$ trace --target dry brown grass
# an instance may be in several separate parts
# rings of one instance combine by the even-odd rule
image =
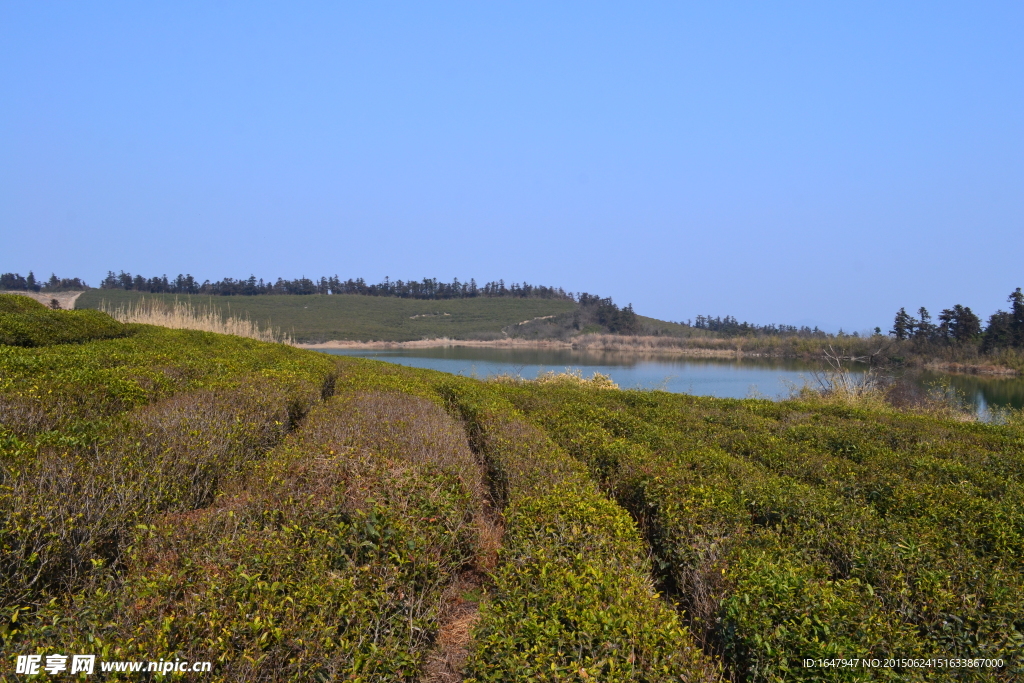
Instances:
[[[499,383],[514,384],[522,382],[528,382],[543,385],[568,385],[601,389],[619,389],[618,385],[607,375],[595,372],[590,378],[584,377],[581,370],[568,369],[564,372],[558,373],[551,371],[540,374],[535,380],[527,380],[517,376],[505,374],[492,377],[490,381]]]
[[[420,683],[459,683],[464,680],[464,670],[472,640],[472,631],[480,618],[480,603],[481,577],[473,572],[465,572],[447,590],[443,599],[445,604],[443,608],[434,649],[427,658],[423,673],[420,678]]]
[[[147,300],[143,298],[136,302],[114,307],[102,301],[99,309],[122,323],[134,323],[154,325],[174,329],[185,329],[203,331],[249,338],[261,341],[294,344],[292,337],[276,328],[270,326],[263,328],[248,318],[242,318],[224,314],[219,308],[212,305],[197,308],[190,303],[176,301],[171,306],[159,300]]]

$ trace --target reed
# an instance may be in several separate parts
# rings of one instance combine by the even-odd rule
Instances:
[[[182,302],[175,299],[174,303],[142,298],[134,302],[126,303],[116,307],[102,300],[99,309],[122,323],[134,323],[154,325],[174,329],[185,329],[211,332],[255,339],[259,341],[283,343],[293,345],[294,341],[290,335],[270,326],[263,328],[247,317],[236,317],[229,314],[225,315],[220,308],[212,305],[197,307],[190,302]]]

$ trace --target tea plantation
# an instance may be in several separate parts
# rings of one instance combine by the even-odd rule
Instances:
[[[612,389],[586,381],[482,381],[200,332],[120,325],[98,314],[84,325],[74,312],[0,309],[0,352],[0,680],[33,679],[15,672],[18,656],[91,654],[104,661],[210,661],[211,673],[136,674],[99,671],[84,680],[334,681],[651,681],[932,680],[1011,681],[1024,679],[1024,428],[814,402],[739,401]]]

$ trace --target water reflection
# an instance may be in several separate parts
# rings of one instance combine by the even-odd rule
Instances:
[[[1024,409],[1024,380],[1017,377],[1007,377],[976,375],[950,374],[931,372],[922,372],[914,379],[923,385],[937,387],[947,385],[954,390],[981,413],[986,413],[989,407],[1007,408]]]
[[[595,372],[609,375],[621,387],[665,390],[670,392],[731,398],[762,397],[775,399],[788,397],[792,391],[806,384],[816,386],[815,373],[822,370],[821,364],[791,359],[753,358],[730,359],[685,357],[628,353],[577,351],[570,349],[519,349],[484,347],[437,347],[433,348],[386,350],[330,350],[326,353],[372,358],[405,365],[482,378],[502,374],[516,375],[531,379],[544,372],[576,369],[588,376]],[[984,415],[989,407],[1024,407],[1024,383],[1022,379],[928,372],[914,375],[912,380],[924,387],[948,386],[954,389],[971,405]],[[863,373],[863,366],[854,365],[849,369],[856,374]]]

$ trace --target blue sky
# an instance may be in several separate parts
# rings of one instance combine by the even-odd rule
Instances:
[[[961,302],[987,317],[1024,278],[1024,3],[802,3],[227,3],[0,2],[0,270],[83,277],[95,285],[108,269],[207,278],[316,276],[524,280],[609,295],[645,314],[674,320],[725,313],[756,322],[809,322],[847,330],[889,325],[898,306],[940,308]]]

